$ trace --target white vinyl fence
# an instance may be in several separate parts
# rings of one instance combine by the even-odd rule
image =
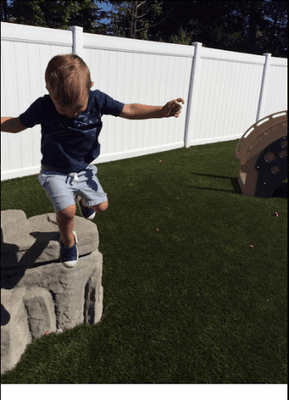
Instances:
[[[287,59],[275,58],[270,54],[256,55],[207,48],[196,42],[189,46],[153,42],[83,33],[82,27],[71,27],[69,31],[7,23],[1,23],[1,115],[16,117],[26,110],[34,100],[47,93],[44,78],[45,69],[50,59],[57,54],[76,53],[82,57],[90,69],[94,85],[92,90],[99,89],[117,100],[126,103],[141,103],[151,105],[163,105],[171,99],[181,97],[186,101],[179,119],[172,118],[134,121],[108,116],[103,116],[103,128],[100,135],[101,153],[96,162],[100,163],[190,146],[238,139],[256,121],[269,114],[287,109]],[[39,125],[18,134],[1,133],[1,180],[35,174],[39,172],[41,159],[40,146],[41,127]]]

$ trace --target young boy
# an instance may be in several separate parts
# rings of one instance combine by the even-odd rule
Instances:
[[[108,199],[97,178],[97,167],[91,163],[100,155],[100,146],[98,139],[102,126],[101,118],[104,113],[128,119],[141,119],[171,117],[178,117],[181,111],[180,102],[184,104],[184,100],[180,98],[170,101],[164,106],[149,106],[138,104],[125,104],[117,101],[97,90],[89,90],[93,85],[88,67],[79,56],[72,54],[54,56],[48,64],[45,74],[46,88],[50,94],[37,99],[27,110],[17,118],[9,117],[1,118],[1,131],[17,133],[41,123],[42,133],[41,139],[42,167],[38,179],[53,205],[60,233],[60,259],[64,266],[70,268],[75,266],[78,260],[77,237],[74,229],[74,216],[76,212],[76,201],[83,217],[89,219],[93,219],[96,213],[103,213],[108,207]]]

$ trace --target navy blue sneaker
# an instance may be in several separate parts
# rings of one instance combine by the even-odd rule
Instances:
[[[82,206],[81,203],[81,198],[82,197],[78,196],[76,197],[76,201],[78,205],[81,215],[86,219],[90,219],[90,220],[94,219],[96,213],[95,212],[92,208]]]
[[[73,231],[75,242],[73,246],[71,247],[65,247],[60,239],[59,244],[60,242],[60,260],[65,267],[69,268],[73,268],[76,264],[78,262],[79,254],[78,256],[77,241],[77,237],[75,232]]]

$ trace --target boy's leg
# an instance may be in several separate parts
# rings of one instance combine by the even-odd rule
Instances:
[[[65,267],[69,268],[73,268],[76,264],[78,260],[77,237],[73,229],[74,227],[74,217],[76,212],[76,208],[74,196],[75,187],[74,186],[74,178],[72,181],[68,175],[46,170],[39,175],[38,180],[42,185],[48,197],[51,201],[56,215],[57,224],[60,232],[60,260]]]
[[[92,209],[98,213],[101,213],[107,210],[108,206],[108,201],[106,201],[102,203],[94,206],[91,206]],[[85,205],[83,199],[80,200],[82,206],[85,207],[88,207],[86,206]]]
[[[80,206],[84,208],[90,208],[97,213],[101,213],[107,210],[108,206],[107,194],[104,191],[97,177],[97,171],[98,171],[97,167],[91,164],[87,169],[84,174],[79,174],[80,181],[79,184],[79,189],[76,194],[81,198],[80,202]]]
[[[91,207],[92,208],[98,213],[102,213],[107,210],[108,206],[108,201],[106,201],[102,203]]]
[[[73,227],[74,229],[74,216],[76,212],[76,205],[74,204],[62,210],[58,213],[57,212],[56,217],[61,237],[62,242],[65,247],[69,247],[73,246],[74,242]]]

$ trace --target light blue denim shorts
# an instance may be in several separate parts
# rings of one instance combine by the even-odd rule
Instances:
[[[86,169],[77,173],[73,173],[67,174],[51,170],[41,169],[38,179],[45,191],[52,204],[56,214],[71,205],[75,204],[75,198],[78,194],[84,201],[86,206],[92,206],[100,204],[108,200],[107,195],[104,191],[96,175],[98,170],[96,166],[90,163]]]

